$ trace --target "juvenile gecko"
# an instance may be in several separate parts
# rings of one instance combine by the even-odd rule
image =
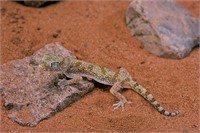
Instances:
[[[59,55],[53,54],[47,54],[43,57],[42,61],[39,66],[45,69],[56,71],[62,71],[67,77],[72,79],[68,80],[62,81],[60,85],[67,84],[72,84],[80,80],[84,77],[95,80],[96,81],[103,84],[112,86],[110,90],[110,91],[113,95],[119,99],[119,100],[120,101],[115,104],[112,106],[116,109],[120,107],[124,110],[124,107],[125,103],[132,103],[128,101],[127,101],[125,97],[118,92],[120,89],[125,88],[131,89],[136,92],[149,102],[158,112],[164,115],[169,116],[175,116],[179,114],[180,113],[179,111],[173,112],[169,112],[164,109],[155,99],[150,92],[136,82],[132,80],[132,78],[126,69],[122,68],[120,68],[119,72],[115,72],[109,69],[86,62],[82,60],[79,60],[75,58],[65,58]]]

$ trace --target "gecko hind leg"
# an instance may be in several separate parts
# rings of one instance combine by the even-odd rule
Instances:
[[[111,95],[112,94],[120,100],[120,101],[114,104],[113,105],[114,109],[117,109],[121,107],[123,112],[124,108],[124,107],[126,103],[131,103],[131,102],[126,100],[126,99],[123,95],[118,92],[121,88],[122,90],[121,83],[120,82],[116,82],[112,87],[110,90]]]
[[[119,70],[119,74],[130,79],[131,81],[132,79],[132,78],[130,74],[125,68],[121,67]]]

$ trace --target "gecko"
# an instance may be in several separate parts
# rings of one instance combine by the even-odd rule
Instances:
[[[62,80],[59,85],[61,86],[63,85],[76,83],[78,81],[82,80],[83,76],[91,80],[95,80],[95,81],[105,85],[112,86],[110,90],[110,93],[116,97],[119,101],[117,103],[113,104],[114,109],[121,108],[124,110],[124,107],[126,103],[132,103],[126,99],[119,91],[123,88],[131,89],[137,93],[150,103],[159,113],[164,115],[167,116],[176,116],[181,113],[179,111],[171,112],[168,111],[163,108],[153,96],[150,92],[141,85],[134,81],[129,73],[125,68],[121,67],[118,72],[115,72],[105,67],[100,66],[81,60],[78,59],[74,57],[70,57],[64,58],[63,56],[56,54],[49,53],[44,55],[41,62],[40,61],[39,67],[40,67],[47,70],[58,71],[62,71],[65,76],[71,79],[67,80]]]

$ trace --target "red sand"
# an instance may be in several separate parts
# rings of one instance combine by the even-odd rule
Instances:
[[[1,63],[5,63],[11,60],[23,58],[32,54],[37,50],[41,48],[46,44],[54,42],[61,42],[65,47],[73,52],[78,58],[116,70],[121,66],[126,68],[137,82],[148,88],[158,101],[169,111],[174,111],[179,110],[182,115],[175,117],[167,117],[160,114],[149,104],[141,97],[131,90],[123,91],[123,95],[129,100],[134,103],[126,106],[125,111],[117,110],[113,110],[112,105],[117,99],[112,96],[108,90],[103,90],[98,88],[93,91],[80,100],[48,120],[44,120],[37,126],[33,128],[23,127],[11,121],[7,117],[7,111],[2,105],[2,96],[1,99],[1,131],[7,132],[10,131],[21,131],[54,132],[58,131],[62,132],[67,131],[137,131],[145,132],[172,131],[190,132],[199,130],[199,48],[194,49],[190,55],[184,59],[180,60],[166,59],[157,57],[151,54],[141,46],[139,41],[131,36],[124,23],[124,15],[127,7],[131,1],[78,2],[66,1],[38,9],[34,8],[26,7],[15,2],[0,2],[1,6],[0,10],[1,14]],[[195,15],[200,18],[198,12],[200,7],[198,1],[194,2],[186,2],[180,1],[181,4]]]

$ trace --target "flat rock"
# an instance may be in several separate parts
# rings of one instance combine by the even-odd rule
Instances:
[[[64,48],[61,44],[57,43],[53,43],[47,45],[43,48],[34,53],[34,55],[22,59],[14,60],[0,66],[0,91],[3,98],[3,104],[8,111],[8,117],[12,120],[24,126],[36,126],[40,121],[51,117],[68,106],[82,97],[87,93],[93,89],[94,87],[93,83],[85,80],[78,82],[71,86],[67,86],[63,89],[59,88],[57,84],[59,78],[64,78],[61,72],[49,71],[42,70],[38,65],[42,58],[44,54],[51,53],[56,53],[61,55],[65,57],[71,57],[76,58],[71,53],[71,52]]]
[[[132,0],[132,1],[128,8],[126,12],[126,16],[125,17],[127,26],[133,36],[137,37],[142,43],[142,44],[147,50],[156,55],[159,56],[178,59],[183,58],[191,52],[192,48],[200,44],[200,21],[189,12],[173,0],[158,0],[154,1],[150,0],[151,1],[143,0]]]

